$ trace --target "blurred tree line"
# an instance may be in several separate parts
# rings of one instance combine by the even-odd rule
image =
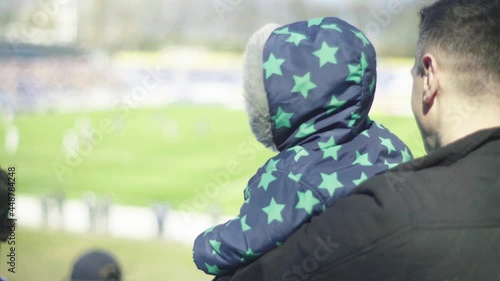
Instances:
[[[344,19],[363,30],[374,43],[380,55],[413,56],[418,22],[418,10],[433,0],[379,0],[371,1],[353,0],[349,1],[333,0],[213,0],[205,1],[183,0],[21,0],[11,1],[0,1],[0,40],[15,44],[20,43],[71,44],[85,48],[112,51],[127,49],[138,50],[157,50],[169,45],[201,45],[221,50],[234,51],[241,51],[250,35],[261,26],[270,22],[285,23],[319,17],[334,16]],[[34,40],[35,35],[50,37],[47,41]],[[60,37],[47,35],[51,31]],[[67,38],[59,42],[58,38]],[[74,24],[74,29],[67,28]],[[71,32],[76,33],[71,37]]]

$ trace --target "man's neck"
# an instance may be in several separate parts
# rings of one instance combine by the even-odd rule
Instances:
[[[439,137],[441,146],[445,146],[479,131],[494,128],[500,128],[500,107],[495,105],[493,106],[485,106],[472,110],[467,111],[466,108],[461,108],[462,111],[455,111],[455,114],[446,117],[454,120],[449,122],[442,124],[441,132]]]

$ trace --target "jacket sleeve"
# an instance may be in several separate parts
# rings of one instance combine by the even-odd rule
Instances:
[[[219,276],[233,272],[256,259],[264,253],[278,246],[298,228],[303,223],[310,220],[311,216],[320,212],[323,207],[323,203],[317,195],[300,183],[300,175],[295,175],[276,170],[263,171],[251,180],[245,192],[245,202],[241,207],[239,216],[234,219],[210,229],[199,235],[195,241],[193,255],[197,267],[208,274]]]
[[[292,281],[307,280],[311,281],[328,280],[401,280],[405,279],[394,279],[398,271],[404,270],[406,261],[404,252],[409,249],[409,230],[410,221],[408,208],[399,193],[380,186],[375,188],[357,188],[351,196],[336,201],[334,205],[299,228],[282,246],[267,253],[248,266],[239,270],[233,275],[231,280],[246,281],[268,281],[275,280]],[[379,196],[382,192],[388,195]]]

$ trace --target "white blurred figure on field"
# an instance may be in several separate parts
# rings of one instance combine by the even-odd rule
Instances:
[[[109,217],[111,205],[111,200],[109,197],[105,197],[98,200],[97,199],[96,222],[96,227],[98,231],[103,233],[104,234],[108,234]]]
[[[67,158],[68,157],[73,157],[77,155],[79,150],[80,143],[77,131],[74,129],[67,129],[65,133],[63,139],[63,150]]]
[[[174,120],[168,120],[167,123],[167,129],[166,134],[168,139],[171,140],[177,140],[179,137],[180,127],[178,121]]]
[[[5,149],[8,154],[13,155],[17,154],[20,140],[20,132],[18,128],[14,125],[11,125],[7,127],[5,137]]]
[[[86,192],[84,195],[84,201],[87,207],[89,220],[89,230],[88,228],[89,233],[94,233],[96,229],[97,221],[97,211],[98,207],[97,206],[98,204],[96,194],[93,192]]]
[[[115,115],[112,120],[112,124],[114,131],[118,133],[122,133],[125,129],[126,125],[126,121],[124,116],[121,116]]]
[[[64,191],[60,190],[54,194],[53,198],[57,208],[58,218],[58,228],[60,229],[64,229],[65,224],[64,219],[64,211],[65,199],[66,197]]]
[[[172,141],[178,140],[180,128],[178,121],[171,119],[164,115],[160,114],[156,116],[161,126],[161,130],[163,133],[164,139]]]
[[[50,203],[50,199],[48,196],[44,195],[40,198],[41,210],[42,224],[42,228],[43,226],[45,228],[49,226],[49,219]]]
[[[78,120],[76,125],[77,131],[78,129],[79,136],[93,143],[95,139],[94,140],[95,134],[94,129],[92,125],[91,121],[89,117],[83,117]]]
[[[170,208],[168,204],[166,203],[156,203],[158,204],[154,204],[151,206],[155,215],[157,221],[158,231],[158,238],[163,238],[164,234],[165,219],[167,216],[169,212]]]

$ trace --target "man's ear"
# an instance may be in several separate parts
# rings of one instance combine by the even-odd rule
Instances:
[[[423,98],[423,103],[428,104],[433,103],[434,99],[437,95],[439,87],[438,70],[437,60],[430,54],[425,54],[422,59],[421,63],[424,71],[424,80],[423,91],[424,89]]]

